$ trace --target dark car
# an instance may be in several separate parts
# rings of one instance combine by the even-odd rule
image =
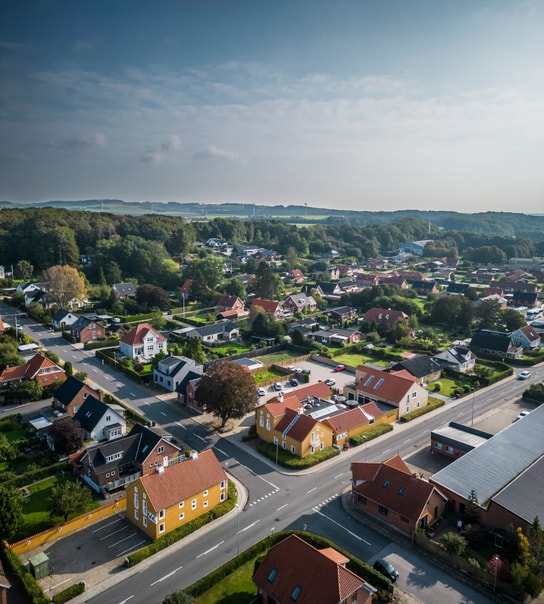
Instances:
[[[391,563],[384,559],[379,559],[374,562],[373,567],[374,569],[394,582],[398,579],[399,575],[398,571],[395,569]]]
[[[289,383],[291,387],[295,387],[299,385],[299,384],[298,380],[293,378],[294,379],[291,379]]]

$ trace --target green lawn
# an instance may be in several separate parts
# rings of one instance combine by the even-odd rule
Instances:
[[[7,441],[11,443],[24,441],[28,440],[29,436],[28,430],[24,428],[19,428],[17,429],[8,431],[3,433],[7,440]]]
[[[257,385],[266,382],[278,379],[279,378],[285,378],[285,374],[278,371],[268,370],[257,370],[254,374],[255,381]]]
[[[291,358],[296,358],[301,355],[297,355],[291,354],[287,351],[280,351],[280,352],[268,354],[256,358],[265,365],[270,365],[274,363],[281,362],[285,361]]]
[[[35,534],[63,522],[63,518],[59,517],[51,517],[49,513],[48,500],[52,493],[52,489],[59,481],[72,480],[68,477],[52,477],[28,486],[31,495],[23,498],[23,509],[24,525],[14,539],[16,541]],[[86,512],[96,508],[100,505],[97,501],[93,500],[87,509],[80,513]],[[79,515],[79,513],[71,516],[72,517]]]
[[[237,342],[229,342],[215,347],[214,346],[213,351],[221,354],[225,354],[227,353],[233,355],[243,354],[248,352],[252,350],[251,346],[241,344]]]
[[[252,576],[254,568],[255,559],[249,561],[230,574],[219,582],[214,587],[195,599],[195,604],[215,604],[219,602],[223,604],[251,604],[255,599],[258,593],[257,588],[252,580]]]

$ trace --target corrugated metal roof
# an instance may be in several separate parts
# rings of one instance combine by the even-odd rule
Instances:
[[[490,499],[506,488],[510,489],[518,477],[544,456],[544,404],[531,412],[529,416],[515,422],[484,443],[466,454],[447,467],[432,476],[432,482],[448,489],[465,498],[469,495],[471,488],[476,490],[480,504],[485,507]],[[538,505],[537,498],[539,490],[532,487],[523,491],[524,507],[528,510],[533,504]],[[544,499],[540,498],[540,517],[544,517]],[[504,494],[502,499],[506,501],[507,494]],[[511,499],[514,495],[508,495]]]

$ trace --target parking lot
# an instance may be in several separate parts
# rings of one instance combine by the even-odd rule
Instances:
[[[85,581],[89,587],[105,580],[113,574],[122,571],[124,558],[131,552],[149,543],[151,540],[125,519],[124,513],[119,513],[56,541],[44,545],[21,556],[23,564],[27,563],[31,557],[43,551],[49,557],[49,575],[38,581],[45,593],[49,597],[80,581]]]

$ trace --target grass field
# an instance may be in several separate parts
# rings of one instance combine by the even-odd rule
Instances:
[[[219,582],[214,587],[195,599],[195,604],[215,604],[219,602],[223,604],[249,604],[255,601],[257,594],[257,588],[252,580],[255,559],[249,561],[245,564]]]

